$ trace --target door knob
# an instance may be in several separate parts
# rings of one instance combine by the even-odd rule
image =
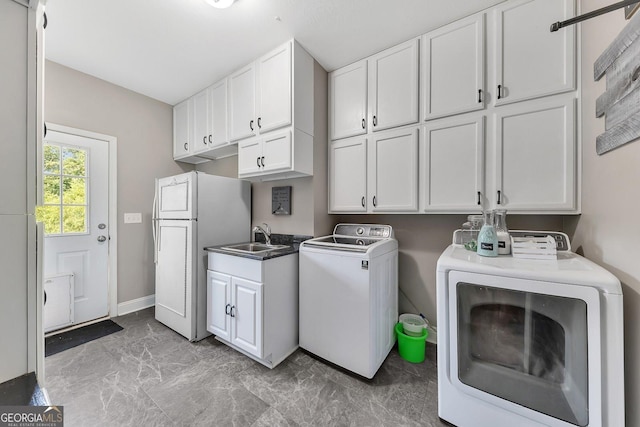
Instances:
[[[100,242],[104,242],[106,241],[106,237],[104,235],[100,235],[99,237],[98,235],[97,241]]]

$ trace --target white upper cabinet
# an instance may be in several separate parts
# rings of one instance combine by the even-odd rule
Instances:
[[[232,74],[229,78],[229,122],[230,140],[235,141],[255,135],[257,127],[255,109],[255,64],[253,62]]]
[[[329,212],[367,212],[367,139],[364,135],[330,142],[329,175]]]
[[[258,71],[257,118],[258,131],[262,133],[287,126],[292,123],[292,82],[291,43],[287,43],[257,60]]]
[[[174,107],[174,159],[184,162],[193,163],[199,163],[236,154],[237,150],[237,144],[230,144],[227,131],[227,78],[194,95],[190,98]]]
[[[370,205],[369,210],[373,212],[416,212],[418,208],[418,148],[419,144],[417,127],[412,127],[375,133],[369,141],[368,154],[368,197]]]
[[[193,98],[193,129],[194,153],[196,154],[200,152],[206,151],[210,148],[212,140],[211,127],[211,123],[209,111],[209,98],[210,94],[208,88],[191,97]]]
[[[193,127],[194,99],[190,98],[174,106],[173,111],[173,153],[174,159],[183,162],[194,164],[202,163],[209,160],[194,156],[196,146],[193,133]]]
[[[445,26],[422,36],[422,53],[421,57],[422,65],[421,77],[422,97],[422,120],[429,120],[439,117],[463,113],[484,108],[485,95],[484,90],[485,48],[485,13],[480,13]]]
[[[291,132],[289,130],[282,132],[277,132],[271,133],[261,138],[254,138],[239,142],[238,175],[241,178],[260,175],[276,171],[287,170],[291,168],[292,162]]]
[[[252,63],[232,74],[229,79],[230,115],[231,140],[238,140],[290,125],[292,121],[292,78],[291,43],[288,42]]]
[[[368,81],[369,105],[369,113],[373,131],[377,131],[414,123],[418,123],[419,109],[419,39],[413,39],[377,54],[368,59],[369,76]]]
[[[330,139],[334,140],[364,134],[370,131],[377,131],[417,123],[419,119],[419,39],[414,39],[381,52],[369,58],[334,71],[329,75],[329,112]]]
[[[212,148],[221,147],[229,143],[227,117],[227,78],[209,88],[209,97],[211,129],[212,140],[211,145]]]
[[[497,111],[495,119],[496,156],[495,179],[495,195],[489,198],[493,207],[501,207],[510,211],[558,213],[574,211],[578,210],[577,171],[577,149],[575,133],[575,108],[576,100],[572,94],[523,103]]]
[[[494,9],[495,56],[494,60],[495,84],[495,105],[498,105],[575,90],[575,28],[570,26],[557,32],[550,32],[550,23],[565,20],[575,16],[574,0],[512,0],[501,4]]]
[[[334,140],[367,133],[367,61],[363,60],[332,72],[329,76],[329,93],[330,115],[329,119],[330,139]]]
[[[429,122],[424,128],[421,141],[420,180],[422,210],[430,212],[450,213],[461,212],[472,212],[481,210],[485,196],[484,191],[484,116],[475,114]]]
[[[238,139],[238,177],[253,180],[271,180],[313,175],[314,107],[314,59],[294,41],[290,41],[266,54],[250,65],[233,74],[229,79],[230,115],[231,139]],[[250,75],[254,75],[255,79],[251,81]],[[249,81],[256,82],[252,87]]]
[[[190,154],[190,150],[191,116],[191,106],[193,102],[190,98],[174,106],[173,111],[173,138],[174,142],[173,153],[175,159]]]

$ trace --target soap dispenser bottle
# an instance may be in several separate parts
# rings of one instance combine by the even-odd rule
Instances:
[[[502,209],[495,211],[495,230],[497,235],[498,243],[498,255],[509,255],[511,251],[510,233],[509,234],[506,222],[506,217],[507,211]]]
[[[484,223],[478,236],[477,254],[482,256],[495,257],[498,255],[498,240],[494,224],[494,211],[483,211],[484,219]]]

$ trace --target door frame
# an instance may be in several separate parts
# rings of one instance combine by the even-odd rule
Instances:
[[[108,143],[109,158],[108,161],[108,180],[109,190],[108,199],[109,239],[108,262],[108,284],[109,292],[108,297],[109,317],[118,316],[117,289],[117,179],[117,138],[113,136],[103,134],[53,123],[46,123],[46,130],[104,141]],[[42,168],[40,163],[37,170],[38,174],[37,178],[38,182],[37,204],[42,206]]]

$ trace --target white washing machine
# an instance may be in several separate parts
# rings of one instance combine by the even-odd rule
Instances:
[[[557,259],[544,260],[515,258],[509,255],[492,258],[479,256],[455,242],[444,251],[437,263],[438,348],[438,413],[441,418],[459,427],[571,427],[603,427],[624,426],[623,298],[620,282],[608,271],[571,251],[568,238],[564,233],[511,231],[512,236],[534,239],[551,235],[556,241]]]
[[[330,362],[370,379],[374,376],[394,344],[394,326],[398,317],[398,245],[391,226],[363,224],[337,224],[332,235],[311,239],[301,243],[299,253],[299,343],[300,347]]]

